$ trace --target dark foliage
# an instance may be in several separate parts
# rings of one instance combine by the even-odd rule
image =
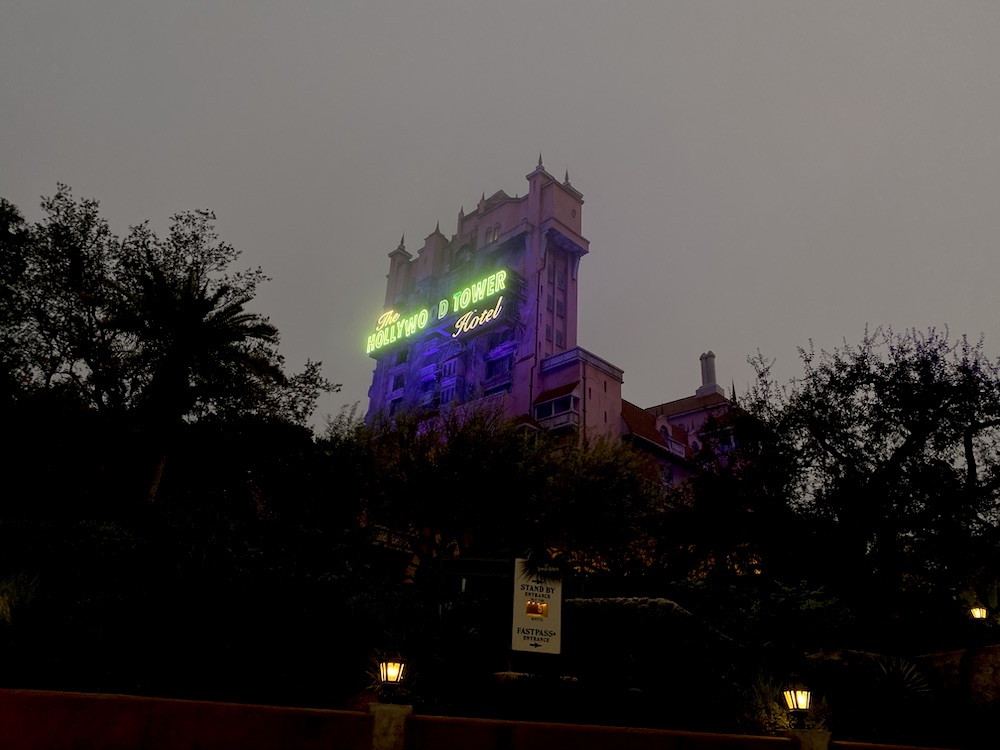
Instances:
[[[803,351],[804,376],[783,388],[771,381],[768,361],[757,358],[759,382],[735,409],[705,426],[693,481],[664,495],[648,458],[623,445],[557,443],[484,409],[406,416],[368,426],[346,411],[318,438],[305,426],[325,382],[316,363],[288,375],[270,322],[248,309],[262,273],[229,271],[238,254],[215,236],[208,212],[179,214],[164,239],[139,224],[123,240],[112,235],[93,201],[78,201],[62,186],[38,224],[27,224],[15,206],[0,200],[0,378],[2,415],[13,439],[3,454],[10,490],[0,495],[0,680],[6,686],[116,692],[313,706],[342,706],[369,687],[370,656],[379,649],[406,650],[414,668],[408,696],[427,712],[745,731],[781,731],[788,719],[774,705],[781,679],[794,671],[810,679],[829,704],[814,716],[844,738],[885,741],[947,739],[947,714],[976,718],[915,656],[933,650],[979,645],[962,608],[974,600],[995,607],[1000,543],[1000,373],[981,345],[934,331],[867,334],[860,345],[823,353]],[[510,652],[510,577],[515,556],[560,564],[568,598],[563,655],[537,658]]]

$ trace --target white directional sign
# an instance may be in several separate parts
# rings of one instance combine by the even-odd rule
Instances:
[[[552,566],[542,566],[537,573],[529,574],[525,569],[525,560],[519,558],[515,560],[514,575],[512,643],[513,650],[555,654],[560,653],[562,586],[559,568]]]

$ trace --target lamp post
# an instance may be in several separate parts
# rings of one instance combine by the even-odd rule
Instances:
[[[811,691],[802,683],[796,679],[790,682],[783,691],[783,696],[788,709],[796,720],[797,728],[804,728],[805,718],[807,716],[811,703]]]
[[[786,686],[783,691],[783,696],[788,709],[795,719],[796,728],[788,731],[788,735],[798,741],[800,750],[827,750],[830,737],[830,733],[823,729],[805,729],[805,720],[811,706],[812,694],[808,687],[801,682],[794,678]]]
[[[379,676],[379,684],[376,691],[381,701],[369,705],[369,710],[374,716],[372,743],[373,750],[403,750],[406,718],[412,713],[413,707],[400,701],[402,689],[401,684],[409,671],[407,661],[396,655],[383,655],[378,658]]]
[[[398,703],[401,695],[406,693],[403,684],[405,679],[409,674],[409,666],[406,660],[397,654],[390,652],[379,656],[377,660],[378,668],[378,682],[375,691],[382,703]]]

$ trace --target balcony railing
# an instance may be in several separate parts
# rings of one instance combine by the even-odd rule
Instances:
[[[580,421],[580,416],[578,412],[574,411],[566,411],[542,418],[538,420],[539,424],[546,430],[557,430],[572,427],[579,427]]]

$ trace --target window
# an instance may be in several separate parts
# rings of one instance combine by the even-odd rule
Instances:
[[[568,395],[557,399],[553,402],[553,413],[558,414],[567,412],[571,410],[572,400],[571,396]]]
[[[394,415],[402,405],[402,398],[397,398],[390,401],[389,408],[389,412],[390,416]]]
[[[421,393],[429,393],[434,391],[437,385],[437,381],[433,379],[429,379],[421,382]]]
[[[566,288],[566,276],[564,271],[557,271],[556,284],[557,288],[562,290]]]
[[[547,341],[552,341],[553,335],[553,330],[551,325],[546,325],[546,330],[545,337]]]
[[[453,359],[444,363],[442,370],[442,377],[446,378],[452,376],[456,375],[457,371],[457,360]]]
[[[465,245],[456,252],[454,258],[453,265],[457,267],[462,264],[469,263],[472,259],[472,251],[470,245]]]
[[[486,375],[487,379],[508,375],[510,372],[512,364],[512,357],[504,357],[500,359],[487,361],[487,370]]]
[[[549,265],[547,271],[548,276],[548,280],[551,284],[555,279],[555,266]]]
[[[555,334],[556,345],[562,348],[565,344],[563,331],[557,330]]]
[[[454,400],[455,396],[455,387],[450,387],[442,390],[440,401],[445,404],[449,403]]]
[[[405,384],[405,377],[403,373],[398,373],[393,377],[392,386],[392,390],[395,391],[404,388]]]
[[[578,399],[571,395],[566,395],[553,400],[536,405],[534,409],[535,418],[541,420],[552,416],[566,413],[577,410],[579,406]]]
[[[402,364],[406,362],[408,358],[408,347],[404,347],[397,351],[395,358],[395,364],[398,365]]]
[[[548,311],[552,311],[554,306],[553,296],[548,294],[546,303],[546,307]]]
[[[561,300],[556,300],[556,315],[563,317],[565,316],[565,302]]]

